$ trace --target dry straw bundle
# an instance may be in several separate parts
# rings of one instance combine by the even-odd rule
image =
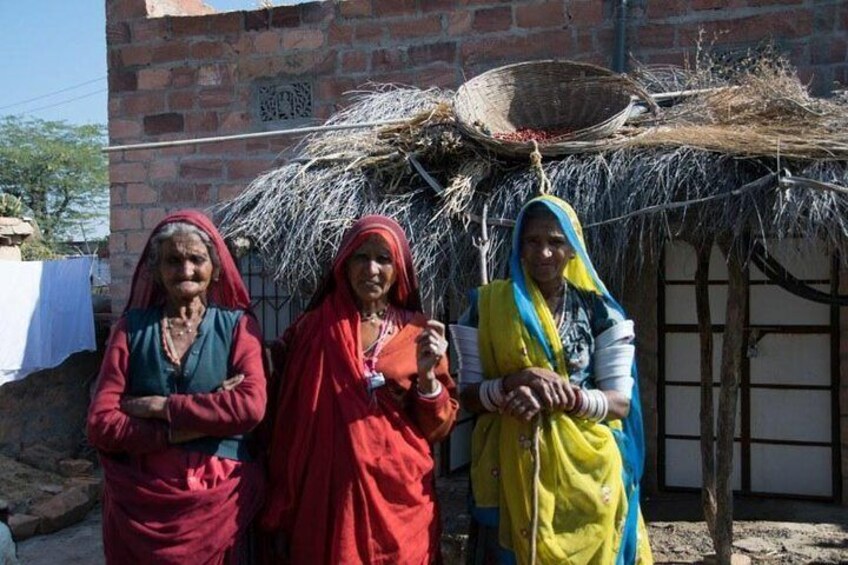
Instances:
[[[844,186],[848,183],[848,103],[811,97],[788,64],[779,57],[766,54],[729,67],[701,57],[693,69],[640,68],[631,78],[653,93],[713,89],[699,95],[674,98],[675,105],[634,118],[610,138],[592,141],[586,150],[545,161],[542,166],[555,194],[571,202],[583,219],[592,256],[609,279],[622,282],[628,273],[621,265],[638,268],[641,259],[656,254],[669,239],[682,236],[690,240],[721,234],[735,236],[743,252],[752,237],[802,236],[822,239],[834,248],[846,248],[848,229],[848,196],[837,191],[781,186],[775,172],[788,168],[795,175]],[[255,179],[241,195],[216,210],[226,237],[248,237],[284,290],[299,295],[313,291],[347,226],[363,214],[380,213],[393,216],[407,231],[431,313],[447,299],[463,302],[466,290],[478,284],[478,252],[471,238],[480,231],[474,220],[486,206],[494,223],[490,231],[489,274],[504,276],[511,230],[506,226],[526,200],[539,192],[539,177],[526,158],[508,158],[467,135],[455,122],[452,92],[383,86],[353,93],[349,107],[329,120],[332,125],[407,118],[401,125],[355,132],[326,132],[305,138],[294,150],[294,160]]]

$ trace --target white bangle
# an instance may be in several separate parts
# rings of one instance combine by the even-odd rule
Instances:
[[[495,412],[499,411],[499,406],[496,402],[497,393],[493,394],[493,390],[500,388],[500,379],[495,380],[485,380],[480,384],[479,391],[479,398],[481,403],[486,410],[490,412]]]
[[[419,388],[417,391],[420,398],[431,399],[436,397],[440,395],[443,389],[442,385],[440,381],[436,380],[436,386],[434,391],[429,393],[422,393]]]

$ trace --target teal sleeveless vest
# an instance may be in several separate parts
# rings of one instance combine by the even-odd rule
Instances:
[[[210,304],[198,329],[197,337],[184,358],[184,365],[181,372],[166,358],[162,345],[161,323],[163,312],[161,307],[129,310],[126,315],[129,346],[129,378],[127,393],[136,396],[206,393],[214,392],[225,379],[234,375],[229,361],[234,331],[243,311],[222,309]],[[230,459],[251,460],[245,436],[238,435],[224,438],[206,437],[179,444],[178,447]]]

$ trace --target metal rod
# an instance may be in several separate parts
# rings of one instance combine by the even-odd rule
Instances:
[[[111,152],[137,150],[215,143],[219,142],[303,134],[318,132],[368,128],[401,124],[409,121],[409,117],[392,119],[372,122],[366,122],[354,124],[345,124],[314,126],[252,133],[178,140],[111,146],[104,147],[102,151],[107,153]]]

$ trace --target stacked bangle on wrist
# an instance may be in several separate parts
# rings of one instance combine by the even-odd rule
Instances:
[[[595,389],[590,390],[582,389],[578,389],[575,407],[571,412],[574,416],[597,422],[603,421],[607,417],[609,408],[609,403],[607,398],[603,391]]]
[[[494,379],[484,380],[479,387],[479,394],[480,402],[487,411],[492,412],[499,412],[505,401],[505,393],[503,385],[503,379]]]

